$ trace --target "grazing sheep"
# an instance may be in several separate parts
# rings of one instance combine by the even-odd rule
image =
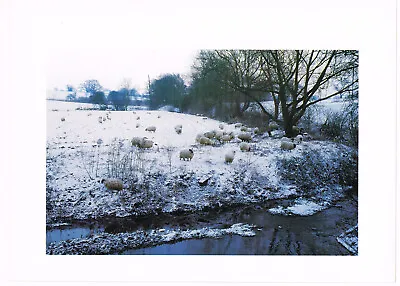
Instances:
[[[249,152],[250,150],[250,146],[249,144],[245,142],[241,142],[239,145],[241,151]]]
[[[177,124],[174,128],[177,134],[181,134],[182,132],[182,126],[180,123],[178,126]]]
[[[222,141],[227,142],[231,141],[233,139],[231,135],[228,135],[226,134],[222,136],[221,139]]]
[[[281,141],[281,149],[286,150],[291,150],[295,148],[296,146],[297,145],[291,142],[285,141]]]
[[[279,126],[275,121],[271,121],[268,126],[268,131],[273,131],[278,129],[279,127]]]
[[[133,137],[131,141],[132,146],[140,147],[142,140],[142,138],[140,137]]]
[[[146,128],[145,131],[151,132],[155,132],[156,131],[156,127],[154,126],[150,126]]]
[[[256,129],[255,127],[253,131],[254,133],[255,134],[261,134],[261,132],[259,128],[257,126]]]
[[[233,162],[236,151],[228,151],[225,155],[225,162],[227,163],[231,163]]]
[[[252,140],[251,135],[251,133],[247,132],[241,132],[237,137],[243,141],[250,141]]]
[[[106,189],[113,190],[122,190],[123,188],[123,184],[122,180],[118,179],[110,178],[112,179],[102,179],[101,182],[102,183],[108,188]]]
[[[65,120],[64,116],[63,118],[62,116],[61,121],[64,122]]]
[[[200,143],[200,139],[205,136],[202,135],[204,134],[197,134],[195,140],[195,141]]]
[[[292,129],[294,134],[297,135],[300,133],[300,128],[296,126],[293,126]]]
[[[222,136],[224,135],[222,131],[216,131],[215,133],[215,137],[217,140],[221,140]]]
[[[199,139],[199,143],[203,145],[212,145],[212,141],[208,138],[203,136]]]
[[[204,133],[204,136],[210,139],[214,138],[216,131],[208,131]]]
[[[137,116],[136,120],[140,120],[140,116]]]
[[[150,148],[152,147],[154,142],[151,140],[150,140],[145,137],[144,137],[141,142],[140,145],[141,148]]]
[[[242,123],[236,123],[234,127],[236,128],[240,128],[242,125]]]
[[[92,113],[88,113],[87,116],[92,116]]]
[[[243,126],[239,129],[244,132],[248,131],[248,128],[245,126]]]
[[[103,120],[102,116],[99,116],[98,121],[100,124],[101,122],[102,124]]]
[[[107,119],[108,118],[104,117],[102,118],[103,122],[107,120]]]
[[[140,123],[136,123],[136,128],[139,128],[140,127]]]
[[[161,118],[161,115],[158,115],[157,118]]]
[[[190,160],[193,158],[194,154],[193,150],[191,149],[185,149],[180,151],[180,159],[187,160],[185,159]]]
[[[224,129],[224,125],[223,124],[219,124],[219,129],[223,130]]]

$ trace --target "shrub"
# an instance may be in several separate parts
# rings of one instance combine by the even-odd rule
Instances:
[[[110,145],[108,152],[107,167],[107,176],[111,178],[116,178],[120,179],[129,184],[132,188],[134,183],[137,181],[138,173],[144,173],[145,165],[145,154],[143,150],[134,146],[129,146],[129,148],[124,148],[124,144],[122,140],[115,138]]]
[[[338,142],[347,144],[353,146],[358,146],[358,102],[353,101],[348,104],[339,112],[329,112],[325,121],[321,127],[321,133],[328,139]]]

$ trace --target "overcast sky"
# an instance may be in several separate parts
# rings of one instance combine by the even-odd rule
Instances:
[[[76,87],[87,79],[97,79],[104,88],[111,89],[118,89],[123,78],[131,79],[132,86],[143,92],[147,86],[148,74],[152,80],[166,73],[180,73],[186,80],[189,74],[191,66],[198,49],[185,44],[185,28],[175,20],[171,11],[171,7],[158,1],[155,7],[143,1],[69,1],[65,2],[49,1],[46,5],[42,24],[45,32],[42,36],[47,41],[45,54],[46,64],[45,64],[47,88],[65,88],[65,84],[71,84]]]

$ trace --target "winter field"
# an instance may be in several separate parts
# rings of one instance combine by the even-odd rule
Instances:
[[[351,228],[357,224],[357,204],[346,205],[349,196],[353,191],[349,178],[357,173],[355,150],[342,144],[306,138],[292,150],[281,150],[282,131],[274,131],[271,137],[267,134],[255,134],[254,129],[248,128],[247,132],[251,133],[250,152],[241,151],[239,147],[241,140],[237,137],[242,131],[237,126],[205,117],[164,111],[111,111],[85,110],[92,105],[52,101],[47,101],[46,196],[47,254],[115,254],[137,249],[142,249],[191,241],[231,239],[236,236],[251,239],[265,237],[266,227],[255,218],[264,214],[270,220],[277,220],[276,231],[281,231],[283,225],[290,227],[292,220],[313,218],[332,208],[347,209],[346,224],[340,221],[327,232],[337,245],[331,254],[357,254],[357,236]],[[224,143],[212,138],[212,145],[203,145],[195,140],[198,134],[215,130],[234,134],[234,139]],[[277,246],[275,254],[321,254],[312,247],[302,247],[295,238],[296,247],[280,250]],[[100,180],[115,177],[122,179],[125,187],[120,191],[110,190]],[[155,143],[151,148],[139,148],[131,144],[132,137],[146,137]],[[180,160],[180,150],[191,148],[194,154],[192,160]],[[225,154],[236,151],[232,163],[225,163]],[[77,225],[94,226],[90,231],[77,232]],[[321,230],[310,224],[310,230],[320,237]],[[182,125],[182,131],[179,135],[173,128],[177,125]],[[54,232],[69,232],[70,236],[60,234],[54,239]],[[340,109],[340,103],[331,103],[331,109]],[[148,126],[156,126],[155,132],[145,131]],[[263,254],[264,251],[249,251],[248,254]],[[210,251],[203,254],[215,254],[221,251]]]

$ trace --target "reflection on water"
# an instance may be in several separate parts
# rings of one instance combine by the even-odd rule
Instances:
[[[255,224],[261,227],[254,237],[243,237],[235,235],[225,236],[219,239],[211,239],[211,238],[180,241],[180,242],[139,249],[128,250],[122,253],[126,255],[180,255],[184,254],[189,255],[217,254],[232,255],[351,255],[348,251],[336,241],[336,237],[346,230],[350,226],[357,224],[357,202],[346,200],[337,204],[336,206],[311,216],[305,217],[272,215],[265,210],[243,210],[230,216],[229,224],[240,222]]]
[[[47,231],[46,239],[47,245],[51,242],[76,238],[86,237],[92,234],[103,232],[113,233],[134,231],[140,229],[157,229],[161,228],[170,229],[193,229],[205,227],[217,228],[229,226],[236,223],[245,223],[258,225],[255,237],[243,237],[236,235],[228,235],[218,239],[207,238],[203,239],[195,239],[139,249],[126,250],[121,254],[130,255],[152,254],[159,255],[200,255],[207,254],[216,255],[220,254],[233,255],[350,255],[348,251],[336,241],[336,237],[349,228],[357,224],[358,209],[356,200],[346,198],[332,207],[309,217],[273,215],[268,212],[268,206],[250,206],[222,211],[193,214],[186,214],[178,216],[167,215],[138,219],[133,218],[113,219],[94,226],[71,226]]]
[[[46,246],[47,246],[52,242],[57,242],[62,240],[66,240],[76,238],[81,238],[86,237],[92,234],[102,232],[105,230],[102,228],[78,227],[62,227],[62,228],[47,230],[46,233]]]

